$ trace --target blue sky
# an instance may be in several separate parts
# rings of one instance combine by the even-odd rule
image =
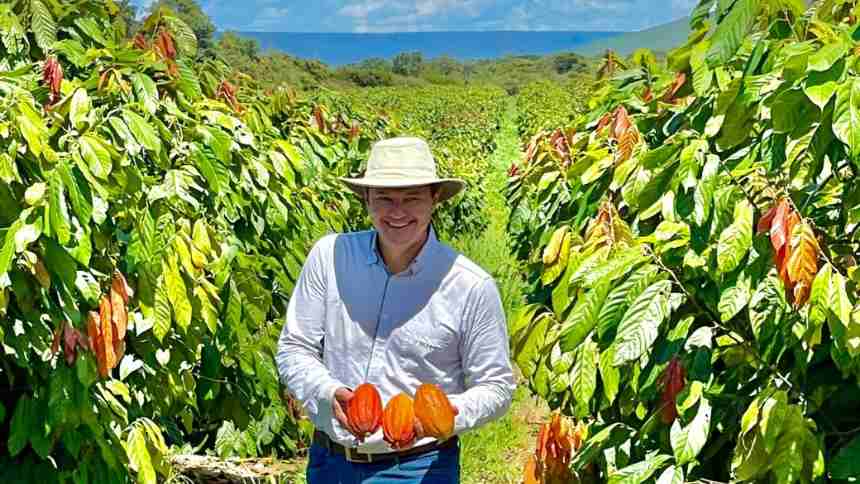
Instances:
[[[463,30],[639,30],[671,21],[689,14],[698,0],[347,0],[197,0],[220,30],[330,32],[389,32]],[[148,5],[150,0],[134,0],[138,6]]]

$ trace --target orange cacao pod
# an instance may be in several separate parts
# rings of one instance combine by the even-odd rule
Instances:
[[[368,435],[375,433],[382,424],[383,407],[380,394],[374,385],[370,383],[365,383],[358,386],[354,392],[353,397],[349,402],[347,408],[347,417],[351,426],[360,433],[359,438],[361,441]]]
[[[446,395],[437,385],[426,383],[419,386],[416,392],[414,406],[416,416],[421,423],[425,434],[443,441],[453,435],[455,414],[452,406]]]
[[[413,401],[406,393],[400,393],[390,400],[385,407],[383,414],[383,425],[384,440],[394,448],[403,448],[407,446],[414,440],[415,434],[414,430],[415,422],[415,417]]]

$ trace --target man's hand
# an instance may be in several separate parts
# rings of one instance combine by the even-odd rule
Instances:
[[[336,418],[343,428],[349,431],[353,435],[361,441],[363,440],[358,434],[358,433],[350,424],[347,417],[347,410],[348,402],[352,399],[354,395],[352,391],[345,387],[340,387],[335,391],[334,400],[332,401],[333,411]]]

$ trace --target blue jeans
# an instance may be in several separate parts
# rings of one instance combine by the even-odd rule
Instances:
[[[334,453],[317,444],[313,444],[309,451],[309,460],[306,474],[308,484],[446,484],[459,484],[460,464],[459,460],[460,448],[459,442],[454,446],[444,449],[431,451],[402,459],[394,459],[379,463],[353,463],[346,461],[345,456]]]

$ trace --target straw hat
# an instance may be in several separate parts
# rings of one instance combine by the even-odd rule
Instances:
[[[439,185],[439,202],[445,201],[464,189],[465,183],[462,179],[448,178],[438,178],[435,160],[428,145],[424,140],[414,137],[398,137],[377,142],[373,146],[367,164],[367,168],[362,178],[339,178],[343,183],[362,198],[366,188],[394,188],[433,185]]]

